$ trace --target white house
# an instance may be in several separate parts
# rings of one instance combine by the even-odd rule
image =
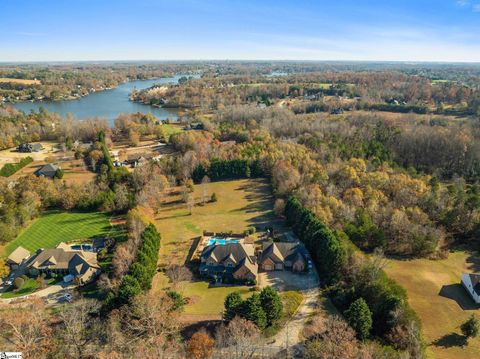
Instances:
[[[480,274],[471,274],[463,273],[461,278],[462,284],[466,290],[470,295],[476,304],[480,304]]]

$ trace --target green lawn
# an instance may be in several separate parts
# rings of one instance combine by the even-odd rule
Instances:
[[[20,289],[16,290],[16,291],[12,289],[6,292],[2,293],[1,297],[5,299],[13,298],[29,294],[35,291],[39,286],[39,285],[35,279],[31,278],[29,278]]]
[[[185,307],[185,314],[208,315],[219,315],[223,312],[225,296],[233,292],[238,291],[244,300],[253,293],[250,289],[252,287],[243,286],[221,287],[209,288],[209,283],[206,281],[200,281],[198,282],[193,282],[183,283],[181,292],[183,292],[184,297],[188,298],[189,302]]]
[[[102,236],[107,234],[111,228],[108,215],[101,213],[59,212],[55,211],[46,213],[36,220],[15,239],[5,247],[5,254],[8,255],[19,246],[21,246],[32,252],[40,248],[54,248],[61,242],[67,242],[77,240],[89,239],[98,236]]]

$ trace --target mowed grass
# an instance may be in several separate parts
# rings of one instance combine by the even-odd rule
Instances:
[[[54,248],[61,242],[69,242],[75,240],[89,239],[98,236],[106,235],[110,230],[111,226],[109,222],[109,218],[107,214],[96,212],[59,212],[55,211],[46,213],[36,220],[15,239],[5,247],[5,255],[8,255],[19,246],[21,246],[32,252],[40,248]]]
[[[182,283],[182,291],[184,296],[188,299],[189,303],[186,305],[184,310],[185,314],[204,315],[220,316],[222,314],[224,307],[224,301],[226,296],[231,293],[236,291],[239,292],[243,299],[245,299],[253,293],[250,289],[251,287],[244,286],[220,287],[209,288],[209,283],[206,281],[199,281],[197,282],[192,282]]]
[[[448,259],[438,260],[419,259],[406,261],[396,260],[389,260],[386,269],[387,274],[407,290],[410,304],[422,321],[429,358],[446,359],[454,358],[459,359],[472,359],[480,357],[480,338],[470,340],[468,346],[462,347],[460,325],[472,314],[476,314],[480,320],[480,311],[460,284],[462,272],[478,272],[480,268],[480,258],[477,253],[471,253],[463,251],[457,251],[450,254]]]

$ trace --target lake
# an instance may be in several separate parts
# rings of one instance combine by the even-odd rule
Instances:
[[[117,118],[120,113],[134,113],[139,112],[146,113],[150,112],[160,120],[164,120],[169,119],[173,121],[177,120],[178,116],[178,109],[166,108],[159,108],[130,101],[128,95],[134,89],[138,90],[150,87],[155,84],[177,83],[182,74],[172,77],[155,79],[151,80],[139,80],[127,82],[120,85],[114,89],[96,92],[75,100],[53,101],[23,102],[14,104],[14,108],[28,113],[32,110],[38,111],[42,106],[50,112],[56,112],[65,117],[69,112],[78,120],[95,117],[107,118],[111,124]]]

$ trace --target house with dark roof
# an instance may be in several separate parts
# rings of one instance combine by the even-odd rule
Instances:
[[[56,248],[48,249],[38,249],[25,263],[25,271],[34,277],[43,273],[47,274],[68,275],[72,275],[76,282],[81,285],[88,283],[94,279],[101,271],[100,267],[97,261],[97,257],[96,253],[79,250],[72,250],[71,247],[61,242]]]
[[[48,164],[43,166],[33,173],[38,177],[42,177],[41,176],[53,179],[60,168],[57,165],[53,164]]]
[[[264,242],[262,252],[258,260],[259,268],[265,271],[284,270],[290,270],[296,272],[303,272],[307,267],[307,253],[304,247],[300,243],[286,242]]]
[[[44,149],[42,145],[39,143],[29,144],[31,143],[26,143],[22,144],[17,147],[17,151],[20,152],[25,153],[38,152]]]
[[[463,273],[461,279],[462,284],[465,289],[469,294],[476,304],[480,304],[480,274],[467,273]]]
[[[251,244],[237,243],[230,243],[220,244],[216,243],[205,247],[202,252],[200,257],[201,261],[200,268],[200,272],[202,276],[209,277],[217,281],[225,282],[232,281],[245,282],[257,280],[258,269],[257,265],[254,246]]]

